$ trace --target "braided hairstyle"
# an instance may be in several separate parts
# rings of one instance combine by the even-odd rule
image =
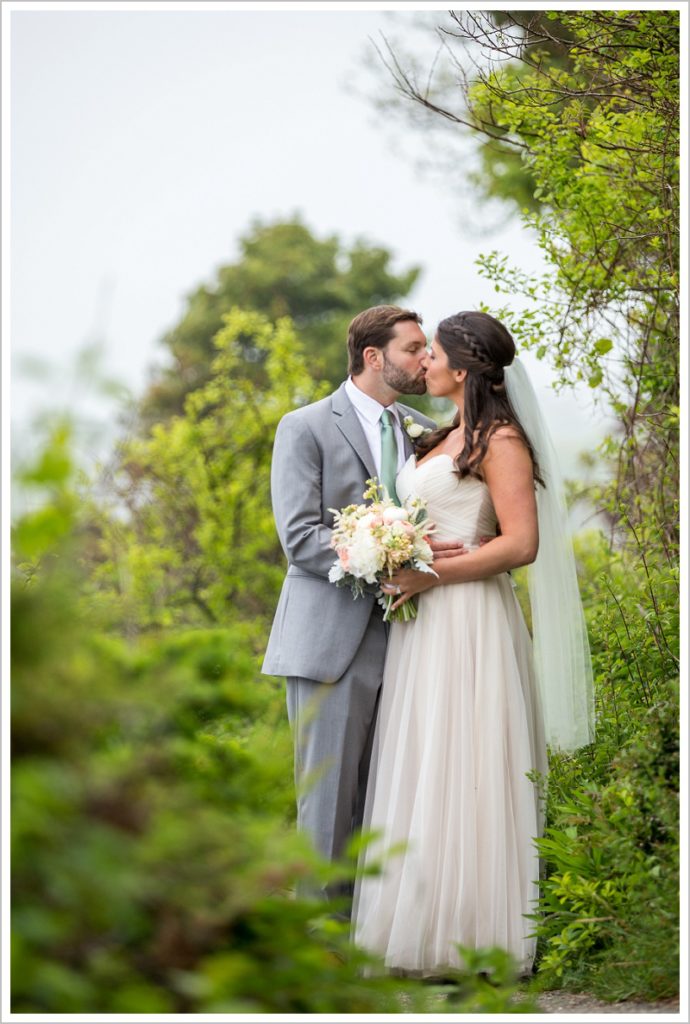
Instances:
[[[535,482],[544,484],[533,448],[508,399],[504,378],[504,368],[512,363],[516,351],[514,340],[504,325],[485,312],[464,311],[444,319],[438,324],[437,339],[447,356],[450,369],[467,369],[464,393],[464,447],[455,460],[456,470],[461,479],[467,476],[481,478],[479,468],[487,453],[490,438],[500,426],[511,426],[525,443],[531,457]],[[441,443],[450,432],[460,425],[459,411],[450,425],[423,436],[417,444],[417,454],[420,458]]]

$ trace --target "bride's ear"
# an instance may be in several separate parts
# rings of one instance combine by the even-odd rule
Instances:
[[[459,369],[454,371],[456,381],[458,384],[462,383],[466,380],[468,372],[467,369]]]

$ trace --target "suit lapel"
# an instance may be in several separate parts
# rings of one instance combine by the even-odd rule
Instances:
[[[332,396],[332,406],[334,414],[335,424],[363,463],[370,477],[376,476],[376,470],[374,460],[356,412],[348,397],[343,384]]]

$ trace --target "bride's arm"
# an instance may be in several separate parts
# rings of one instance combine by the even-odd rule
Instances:
[[[487,542],[477,549],[458,556],[435,560],[433,567],[438,576],[403,569],[391,579],[392,588],[400,585],[403,597],[393,607],[415,594],[439,585],[484,579],[530,563],[535,559],[538,548],[538,532],[535,490],[531,458],[523,441],[512,427],[501,427],[491,437],[486,455],[481,465],[483,475],[489,490],[501,531],[500,535]]]

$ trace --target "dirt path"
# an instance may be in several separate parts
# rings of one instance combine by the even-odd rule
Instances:
[[[563,1015],[572,1014],[579,1021],[587,1015],[616,1014],[644,1014],[648,1015],[661,1014],[671,1015],[679,1013],[679,997],[655,1001],[631,1000],[620,1002],[605,1001],[586,993],[576,993],[560,990],[534,993],[533,997],[544,1015]],[[439,1009],[446,1001],[448,994],[439,994]],[[518,1004],[528,993],[516,994],[516,1000]]]
[[[572,993],[560,991],[538,993],[537,1000],[539,1005],[545,1014],[576,1014],[580,1017],[585,1014],[603,1014],[607,1013],[628,1014],[638,1013],[655,1014],[673,1014],[679,1012],[679,998],[652,1002],[630,1001],[614,1003],[603,1001],[584,993]]]

